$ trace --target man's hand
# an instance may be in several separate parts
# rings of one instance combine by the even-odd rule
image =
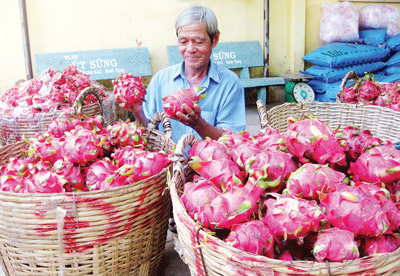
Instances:
[[[141,109],[142,111],[142,106],[140,105],[136,105],[129,107],[126,106],[125,103],[120,103],[119,106],[123,109],[134,114],[140,112]]]
[[[178,121],[188,126],[195,127],[193,126],[199,125],[200,122],[202,118],[201,115],[201,107],[197,104],[194,105],[193,109],[188,106],[187,104],[183,104],[182,108],[187,113],[185,114],[182,112],[177,112],[175,116],[171,116],[171,119],[173,119]]]

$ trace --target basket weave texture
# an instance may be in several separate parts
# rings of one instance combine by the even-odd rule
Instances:
[[[195,173],[187,164],[190,159],[184,157],[183,152],[186,147],[201,141],[193,135],[185,135],[179,140],[174,154],[176,160],[173,167],[173,175],[170,187],[174,218],[176,223],[178,235],[178,245],[182,253],[182,258],[188,265],[192,276],[226,276],[249,275],[255,276],[268,275],[321,275],[400,275],[400,248],[391,253],[377,254],[342,263],[336,262],[323,263],[308,261],[283,261],[249,253],[230,246],[223,241],[207,232],[188,215],[180,197],[183,191],[184,184],[192,180]],[[393,140],[397,140],[400,134],[390,131],[384,131],[384,126],[373,124],[374,120],[385,120],[385,118],[374,118],[379,114],[371,115],[362,113],[363,109],[357,110],[353,107],[342,104],[326,103],[309,103],[301,105],[296,103],[284,104],[266,111],[261,101],[257,102],[262,127],[269,126],[283,130],[287,129],[286,120],[288,116],[298,117],[305,112],[316,111],[314,114],[328,122],[332,126],[345,126],[346,122],[357,123],[363,122],[362,126],[369,126],[377,137]]]
[[[369,129],[373,135],[384,140],[390,140],[394,142],[400,141],[400,133],[399,129],[400,123],[400,113],[389,108],[372,105],[362,105],[343,103],[321,102],[301,103],[286,103],[273,107],[267,112],[262,102],[257,101],[257,106],[259,113],[261,125],[262,128],[269,127],[273,129],[277,128],[281,131],[285,131],[288,127],[287,118],[290,117],[298,118],[302,115],[313,114],[314,118],[318,118],[333,129],[339,128],[340,129],[350,125],[355,125],[362,129]]]
[[[3,269],[8,275],[19,276],[39,275],[66,276],[90,275],[107,276],[125,275],[158,276],[165,246],[171,203],[169,193],[166,188],[168,170],[172,169],[172,165],[154,176],[132,184],[107,190],[76,193],[52,194],[20,194],[0,191],[0,251]],[[157,113],[145,131],[151,150],[172,152],[175,145],[172,141],[170,123],[165,114]],[[5,163],[11,157],[20,156],[26,147],[26,143],[18,142],[13,145],[6,145],[0,149],[0,162]],[[164,126],[164,132],[157,131],[156,126],[161,120]]]
[[[33,137],[38,133],[42,133],[47,130],[47,125],[50,124],[53,117],[61,117],[64,115],[64,111],[57,110],[59,111],[37,113],[24,116],[12,116],[8,114],[0,114],[0,145],[6,145],[21,141],[22,137],[29,138]],[[115,106],[113,94],[108,92],[106,98],[102,97],[99,91],[96,87],[88,87],[83,89],[76,99],[74,106],[74,112],[77,112],[77,107],[85,116],[94,117],[97,115],[102,115],[107,126],[115,122]],[[84,100],[89,94],[93,94],[97,98],[98,102],[87,105],[83,105]]]

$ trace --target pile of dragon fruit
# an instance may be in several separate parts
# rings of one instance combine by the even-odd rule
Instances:
[[[373,136],[369,130],[361,130],[355,126],[346,126],[341,129],[333,130],[321,121],[310,117],[304,117],[300,119],[288,118],[288,130],[281,132],[277,129],[263,129],[253,136],[248,132],[235,133],[227,132],[218,141],[206,139],[193,145],[188,152],[188,164],[196,173],[191,181],[185,183],[181,199],[190,217],[204,228],[235,248],[252,253],[282,260],[300,260],[341,262],[379,253],[392,252],[400,247],[400,151],[396,149],[390,141],[385,141]]]
[[[103,128],[103,118],[99,116],[93,118],[69,115],[63,118],[53,117],[45,133],[36,135],[25,142],[29,145],[20,158],[10,158],[8,163],[0,166],[0,190],[5,192],[24,193],[48,193],[81,192],[103,190],[126,185],[148,178],[160,172],[171,163],[171,154],[160,151],[151,151],[151,146],[147,141],[145,134],[145,128],[138,126],[133,122],[127,121],[120,121]]]
[[[339,100],[343,103],[359,103],[369,105],[375,105],[390,108],[396,111],[400,111],[400,80],[392,83],[380,83],[375,80],[373,74],[367,73],[364,77],[356,81],[353,85],[346,87],[338,93]]]
[[[29,80],[19,83],[5,91],[0,100],[0,114],[6,114],[12,116],[26,116],[33,113],[42,113],[53,112],[59,110],[70,110],[80,92],[87,87],[96,87],[104,97],[105,93],[101,86],[91,80],[89,75],[84,74],[78,70],[76,66],[71,65],[62,71],[55,71],[51,69],[46,69],[38,78]],[[89,95],[85,100],[85,104],[95,103],[97,101],[94,95]]]

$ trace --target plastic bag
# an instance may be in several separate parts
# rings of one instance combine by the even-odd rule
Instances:
[[[348,2],[343,2],[332,4],[328,3],[324,3],[321,5],[322,9],[320,24],[320,39],[323,44],[334,42],[356,42],[359,38],[359,20],[358,13],[355,7],[352,3]]]
[[[367,28],[380,29],[384,28],[388,30],[387,31],[388,35],[392,36],[396,35],[400,33],[400,29],[398,25],[399,23],[400,15],[399,11],[396,7],[388,5],[382,4],[371,4],[365,6],[360,9],[359,14],[359,25],[361,29],[369,29]]]

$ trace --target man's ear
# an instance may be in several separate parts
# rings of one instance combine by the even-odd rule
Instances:
[[[219,31],[214,37],[212,43],[212,48],[216,47],[219,41]]]

